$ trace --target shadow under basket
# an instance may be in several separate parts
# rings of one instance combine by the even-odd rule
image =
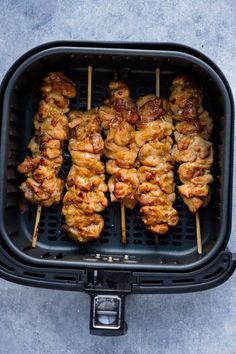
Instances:
[[[126,292],[156,292],[167,287],[165,274],[177,274],[185,276],[185,284],[177,276],[176,283],[169,284],[170,291],[181,285],[183,291],[191,288],[192,281],[186,279],[186,274],[202,269],[218,259],[220,253],[224,251],[230,235],[231,215],[233,137],[234,112],[232,95],[228,83],[219,68],[205,56],[190,48],[175,44],[137,44],[65,42],[55,42],[40,46],[27,53],[16,62],[6,75],[1,88],[1,128],[0,211],[1,241],[6,254],[19,263],[32,267],[30,274],[36,273],[45,275],[45,281],[49,273],[64,271],[53,284],[52,278],[48,283],[38,279],[37,286],[50,286],[60,288],[60,280],[65,289],[69,283],[83,284],[81,290],[92,289],[91,272],[116,271],[115,285],[110,285],[109,290],[119,289],[122,278],[131,288]],[[77,244],[69,239],[62,229],[64,220],[61,214],[62,204],[42,209],[36,249],[31,248],[31,240],[35,221],[36,207],[29,204],[24,200],[19,190],[19,186],[23,179],[17,171],[17,166],[28,153],[27,145],[33,133],[32,118],[37,111],[40,98],[40,87],[43,78],[49,71],[61,71],[74,81],[78,92],[76,97],[71,103],[71,109],[86,110],[87,92],[87,65],[93,66],[92,95],[92,106],[96,107],[101,105],[106,97],[108,84],[114,77],[114,72],[118,72],[118,79],[125,81],[130,88],[132,98],[136,99],[140,96],[155,92],[155,69],[160,68],[160,96],[168,99],[173,78],[180,74],[187,74],[203,84],[204,94],[204,108],[208,110],[214,121],[214,129],[211,140],[214,144],[214,165],[212,171],[215,180],[211,186],[211,200],[208,206],[200,209],[201,230],[203,249],[203,256],[197,254],[195,217],[189,211],[178,194],[174,205],[180,216],[178,225],[163,236],[159,236],[156,244],[154,235],[146,231],[142,224],[138,206],[132,211],[126,209],[127,245],[121,245],[121,225],[120,204],[110,204],[102,214],[106,223],[100,238],[85,245]],[[59,176],[65,180],[71,164],[69,152],[65,146],[64,153],[64,164]],[[140,273],[153,277],[134,282],[131,278]],[[72,269],[81,275],[67,280]],[[180,184],[175,170],[175,184]],[[22,282],[33,277],[24,275]],[[96,321],[96,316],[92,313],[92,321]],[[92,300],[95,305],[97,300],[93,295]],[[118,308],[124,302],[117,302]],[[102,283],[105,289],[105,279]]]

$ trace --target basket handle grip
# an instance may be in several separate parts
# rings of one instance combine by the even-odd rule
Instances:
[[[93,293],[90,294],[91,298],[90,326],[90,333],[95,335],[108,336],[116,336],[125,334],[127,330],[127,325],[124,318],[125,310],[125,294],[117,294]]]

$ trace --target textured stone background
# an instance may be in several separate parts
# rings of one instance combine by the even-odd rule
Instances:
[[[129,327],[128,335],[118,338],[102,338],[88,335],[89,298],[83,294],[36,289],[16,285],[0,280],[0,353],[48,354],[53,353],[124,353],[131,354],[135,353],[216,354],[220,353],[229,354],[236,354],[236,275],[219,288],[200,293],[179,295],[133,296],[128,298],[126,317]],[[192,46],[202,51],[214,60],[221,67],[229,81],[235,96],[236,92],[236,39],[236,1],[232,0],[176,1],[178,0],[150,1],[90,0],[86,1],[72,0],[68,1],[58,0],[0,0],[0,80],[11,65],[19,56],[32,47],[47,41],[63,39],[90,40],[143,41],[175,41]],[[230,248],[236,251],[236,240],[232,237],[230,243]],[[234,220],[232,231],[233,236],[236,230]]]

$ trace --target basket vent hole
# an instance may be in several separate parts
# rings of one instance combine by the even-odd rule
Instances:
[[[169,242],[165,240],[160,240],[159,243],[160,246],[165,246],[169,244]]]
[[[142,240],[137,239],[138,240],[134,239],[136,240],[133,240],[133,244],[142,244],[143,243]]]
[[[182,243],[178,241],[173,241],[172,244],[174,246],[178,246],[178,247],[182,245]]]
[[[76,281],[77,280],[76,277],[68,276],[54,276],[54,279],[64,281]]]
[[[24,272],[24,275],[32,277],[43,278],[45,277],[45,274],[36,273],[30,272]]]
[[[23,253],[24,252],[28,251],[32,249],[31,245],[29,245],[23,248],[22,249]]]
[[[55,236],[49,236],[48,239],[50,241],[56,241],[57,239],[57,237]]]
[[[174,240],[178,240],[181,239],[181,235],[174,235],[176,234],[172,235],[172,237]]]
[[[154,240],[147,240],[146,243],[148,245],[154,245]]]
[[[70,241],[68,237],[66,236],[62,236],[61,239],[63,241]]]
[[[101,238],[100,241],[102,243],[108,243],[109,241],[109,239],[105,238]]]
[[[194,279],[193,278],[190,278],[186,279],[175,279],[171,282],[174,283],[178,284],[179,282],[179,284],[186,283],[190,283],[194,282]]]
[[[42,255],[42,258],[46,259],[50,257],[51,256],[50,252],[46,252],[46,253]]]
[[[127,246],[130,242],[127,238],[126,240],[126,244]],[[122,243],[122,240],[120,240],[120,244],[124,245]]]
[[[138,233],[136,232],[132,235],[136,238],[137,237],[138,238],[142,238],[143,236],[143,234],[142,233]]]
[[[58,217],[53,215],[50,215],[49,218],[49,220],[53,220],[57,221],[58,219]]]
[[[52,222],[50,222],[48,223],[49,227],[57,227],[58,225],[59,224]]]
[[[195,235],[188,234],[188,236],[187,234],[185,238],[189,240],[191,240],[195,239]]]

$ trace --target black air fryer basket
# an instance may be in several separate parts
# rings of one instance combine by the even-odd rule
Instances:
[[[95,334],[110,335],[124,334],[126,328],[124,317],[124,303],[126,295],[132,293],[171,293],[195,291],[210,288],[220,284],[230,277],[236,267],[235,256],[226,249],[231,230],[234,105],[230,88],[223,74],[213,62],[202,54],[185,46],[173,44],[139,44],[67,42],[53,42],[38,47],[23,55],[10,69],[3,80],[0,94],[1,104],[0,217],[1,236],[0,249],[0,270],[2,278],[27,285],[56,289],[84,291],[91,295],[90,331]],[[39,89],[43,78],[48,72],[58,70],[69,76],[76,83],[78,95],[71,105],[72,109],[86,110],[87,88],[87,65],[93,66],[92,106],[100,106],[106,96],[107,85],[113,79],[115,69],[119,78],[130,86],[132,99],[155,91],[155,69],[160,67],[161,97],[169,97],[171,82],[177,74],[187,74],[204,84],[204,105],[214,120],[214,130],[212,140],[214,144],[214,163],[213,174],[215,179],[211,189],[211,200],[208,206],[200,210],[203,256],[198,256],[196,242],[195,218],[187,209],[178,195],[175,207],[179,212],[180,220],[177,226],[159,240],[159,244],[155,245],[153,235],[147,232],[142,225],[138,208],[133,211],[126,210],[127,243],[124,247],[121,243],[120,205],[112,204],[103,212],[105,227],[100,238],[95,242],[82,246],[70,241],[62,229],[61,205],[43,208],[39,229],[37,248],[31,248],[31,240],[37,208],[26,203],[23,199],[18,188],[22,178],[17,172],[17,166],[27,154],[27,144],[33,133],[32,117],[37,110],[40,97]],[[70,167],[69,154],[65,153],[61,176],[65,179]]]

